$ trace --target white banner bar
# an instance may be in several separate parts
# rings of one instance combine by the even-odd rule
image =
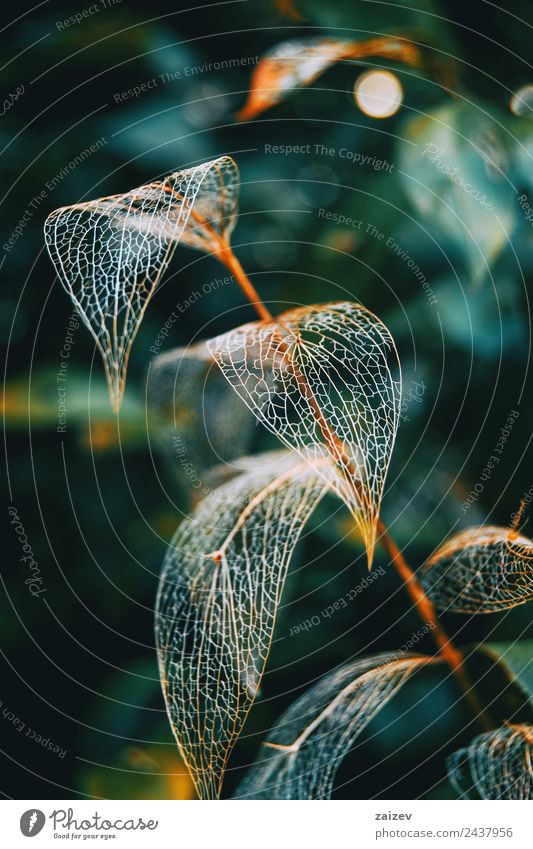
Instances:
[[[506,847],[510,849],[531,849],[533,842],[532,805],[526,802],[422,801],[371,801],[291,802],[225,801],[221,802],[84,800],[80,801],[10,801],[2,801],[0,809],[1,844],[7,848],[32,845],[42,847],[78,844],[144,847],[171,847],[231,849],[249,846],[253,849],[286,849],[293,845],[299,849],[330,849],[334,847],[402,847],[426,849],[441,847]],[[33,836],[36,844],[27,844]]]

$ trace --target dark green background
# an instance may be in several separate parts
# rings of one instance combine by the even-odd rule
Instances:
[[[60,32],[55,23],[85,6],[46,2],[2,32],[2,99],[24,84],[25,93],[0,120],[3,245],[32,200],[61,169],[103,135],[107,142],[48,193],[1,266],[1,335],[7,351],[5,452],[11,489],[4,501],[16,505],[48,588],[40,599],[30,597],[13,528],[4,536],[1,698],[4,706],[68,752],[61,760],[2,721],[3,794],[17,798],[61,798],[87,794],[115,797],[176,795],[160,772],[173,771],[175,748],[163,710],[153,644],[153,607],[158,574],[166,546],[191,495],[165,457],[149,453],[144,412],[144,379],[154,339],[170,313],[202,283],[227,274],[212,258],[178,247],[172,265],[149,308],[134,347],[118,437],[107,402],[101,367],[86,329],[77,331],[69,365],[67,433],[57,434],[56,370],[71,307],[43,248],[42,225],[47,213],[61,205],[129,189],[148,179],[225,153],[233,154],[242,172],[241,218],[234,235],[235,250],[265,299],[277,310],[285,303],[312,303],[347,297],[360,300],[386,322],[396,337],[406,380],[425,383],[422,401],[408,404],[389,475],[383,515],[417,567],[455,527],[489,521],[505,525],[532,483],[528,289],[531,284],[533,232],[515,197],[531,185],[529,160],[520,161],[516,137],[531,151],[531,118],[515,120],[508,109],[510,92],[531,80],[530,11],[526,1],[506,4],[507,12],[529,20],[528,27],[485,2],[418,3],[300,2],[308,20],[300,26],[278,15],[270,2],[230,2],[187,12],[172,3],[122,2]],[[501,135],[512,191],[513,238],[487,268],[483,227],[481,252],[415,207],[399,172],[410,118],[458,103],[433,80],[395,65],[405,90],[404,105],[394,118],[381,122],[364,117],[353,104],[352,87],[360,68],[343,64],[250,124],[237,124],[233,113],[243,105],[252,67],[203,72],[117,103],[114,95],[167,72],[238,57],[255,57],[286,37],[326,32],[362,39],[376,32],[404,32],[457,59],[460,98],[472,108],[457,119],[464,140],[485,114]],[[367,568],[356,540],[331,545],[349,520],[341,513],[320,529],[311,530],[300,550],[300,566],[313,555],[313,569],[300,569],[292,584],[293,602],[284,610],[264,687],[234,758],[227,793],[254,755],[261,736],[302,686],[349,657],[398,648],[421,626],[391,569],[346,609],[306,633],[289,638],[290,627],[324,609],[362,579]],[[449,677],[434,671],[417,677],[378,717],[340,773],[344,797],[412,798],[429,793],[446,794],[444,757],[477,732]],[[226,287],[193,305],[174,326],[166,348],[220,332],[254,317],[236,287]],[[373,238],[357,237],[316,215],[320,207],[365,220],[401,243],[423,270],[440,301],[431,307],[409,269]],[[531,624],[531,611],[524,606],[508,614],[475,618],[445,616],[445,625],[465,645],[484,638],[515,641]],[[333,157],[265,155],[265,144],[304,144],[351,148],[395,164],[390,174]],[[460,506],[480,476],[511,410],[520,411],[501,461],[476,504],[465,515]],[[519,702],[512,699],[494,707],[498,720],[513,716]],[[430,176],[422,159],[411,171],[423,184]],[[26,8],[19,4],[4,12],[6,24]],[[253,450],[273,444],[257,430]],[[502,682],[486,676],[487,691],[494,694]],[[427,636],[415,649],[433,651]],[[379,551],[376,565],[388,565]]]

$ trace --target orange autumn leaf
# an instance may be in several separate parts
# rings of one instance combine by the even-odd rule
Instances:
[[[421,61],[420,52],[412,43],[393,37],[379,37],[362,42],[358,42],[328,38],[318,38],[291,40],[278,45],[265,55],[254,72],[247,102],[237,115],[239,120],[248,120],[285,99],[296,89],[304,87],[314,82],[320,75],[337,62],[345,60],[356,60],[371,56],[377,56],[400,61],[413,66],[419,66]]]

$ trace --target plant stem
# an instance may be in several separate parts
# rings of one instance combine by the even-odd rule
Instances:
[[[237,258],[229,245],[225,250],[221,250],[216,256],[228,269],[232,273],[243,292],[247,298],[254,307],[262,320],[272,320],[273,316],[268,309],[262,300],[259,294],[249,279]]]
[[[466,701],[483,730],[492,730],[494,726],[484,709],[477,695],[464,664],[464,655],[454,644],[440,623],[433,604],[426,594],[416,576],[407,563],[401,551],[380,518],[377,519],[377,527],[379,540],[389,555],[424,624],[428,624],[439,654],[448,665],[464,693]],[[350,461],[337,435],[331,429],[304,376],[296,364],[294,364],[295,376],[300,389],[308,400],[325,438],[327,447],[336,462],[341,462],[346,466]],[[273,316],[264,304],[260,296],[229,246],[217,254],[219,259],[231,272],[262,320],[273,320]]]

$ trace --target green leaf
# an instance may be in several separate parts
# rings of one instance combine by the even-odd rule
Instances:
[[[183,800],[195,798],[194,787],[186,768],[176,750],[167,750],[159,745],[125,745],[119,751],[108,757],[105,764],[86,764],[78,773],[82,791],[92,797],[110,799],[168,799]]]
[[[421,225],[433,232],[438,241],[454,247],[465,263],[474,282],[479,282],[501,254],[514,227],[517,212],[516,193],[510,176],[511,159],[504,127],[499,116],[491,115],[482,104],[475,108],[465,103],[454,103],[407,121],[399,148],[400,170],[405,191],[420,219]]]
[[[175,348],[154,358],[150,364],[146,387],[146,398],[150,438],[154,445],[158,445],[177,471],[180,479],[198,496],[206,493],[203,471],[219,463],[227,463],[249,453],[255,427],[255,419],[246,406],[233,391],[219,369],[203,342],[183,348]]]
[[[482,644],[479,648],[496,661],[503,667],[510,680],[514,682],[526,695],[533,705],[533,640],[525,640],[518,642],[503,642]]]
[[[14,431],[28,428],[53,431],[67,434],[74,430],[84,446],[93,451],[120,451],[126,444],[128,448],[146,446],[146,437],[143,406],[134,389],[125,394],[119,423],[110,408],[105,380],[98,374],[81,371],[74,366],[58,371],[49,365],[35,369],[31,376],[31,383],[26,376],[15,377],[5,385],[3,412],[6,426]]]

